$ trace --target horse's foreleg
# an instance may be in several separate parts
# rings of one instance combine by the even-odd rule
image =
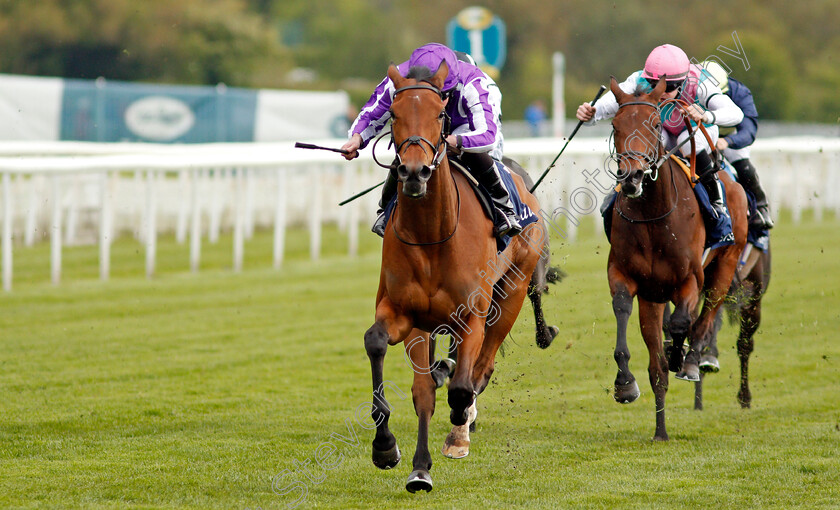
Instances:
[[[413,461],[413,470],[408,479],[406,489],[413,493],[419,490],[431,491],[432,487],[430,472],[432,461],[428,446],[428,433],[430,420],[435,408],[435,392],[436,386],[431,374],[424,371],[415,369],[412,387],[412,394],[415,410],[418,417],[418,429],[417,444]],[[431,360],[430,349],[412,348],[413,344],[406,340],[406,353],[414,367],[429,367]],[[420,337],[429,340],[429,335],[416,329],[407,337],[413,339]]]
[[[366,332],[364,336],[365,348],[371,364],[373,395],[371,410],[371,417],[376,426],[376,432],[372,445],[372,460],[375,466],[381,469],[390,469],[398,464],[401,456],[395,437],[388,427],[388,423],[390,415],[390,407],[384,396],[384,359],[389,344],[402,340],[410,330],[407,319],[397,320],[387,308],[382,314],[378,305],[377,312],[377,320]]]
[[[718,358],[719,354],[718,345],[718,335],[722,327],[723,321],[724,307],[720,306],[715,316],[710,337],[707,345],[702,351],[699,365],[700,371],[708,373],[717,373],[720,369]]]
[[[614,284],[611,277],[611,289],[613,293],[612,303],[617,326],[616,343],[614,356],[618,369],[614,385],[614,399],[620,403],[630,403],[636,400],[640,393],[637,383],[629,368],[630,353],[627,343],[627,328],[633,304],[633,295],[625,282],[619,281]]]
[[[661,327],[663,316],[664,304],[650,302],[639,297],[639,313],[641,332],[649,353],[649,362],[648,369],[650,382],[655,398],[655,420],[656,426],[654,440],[665,441],[669,439],[666,429],[665,420],[665,399],[668,388],[668,366],[663,349],[661,337]]]
[[[761,294],[750,297],[741,310],[740,317],[740,330],[737,344],[737,348],[741,369],[740,388],[738,394],[738,401],[742,408],[751,408],[751,393],[749,387],[748,368],[749,362],[749,358],[754,348],[754,342],[753,337],[760,324],[761,318]]]

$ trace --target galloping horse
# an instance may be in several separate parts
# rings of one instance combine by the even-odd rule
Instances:
[[[668,440],[665,424],[665,397],[668,386],[668,369],[677,372],[678,379],[699,380],[700,353],[712,334],[715,315],[729,289],[747,233],[746,198],[742,188],[727,176],[723,176],[736,244],[712,250],[704,260],[705,228],[697,201],[688,178],[673,160],[665,157],[659,134],[661,128],[659,101],[666,85],[663,78],[651,93],[626,94],[612,77],[611,89],[620,106],[613,120],[615,150],[619,165],[617,178],[622,183],[612,213],[611,248],[608,260],[608,278],[617,325],[617,337],[614,355],[618,368],[613,398],[620,403],[632,403],[639,395],[639,388],[628,366],[630,356],[626,335],[634,297],[638,297],[641,332],[649,353],[649,380],[655,395],[656,424],[654,440]],[[670,301],[676,304],[670,327],[675,342],[666,359],[663,347],[661,328],[665,303]],[[682,346],[686,337],[690,338],[690,349],[683,363]],[[702,292],[705,298],[700,316],[695,315]]]
[[[406,78],[392,64],[387,73],[396,88],[391,109],[392,137],[397,152],[398,200],[384,236],[380,280],[376,301],[375,322],[364,335],[365,348],[371,363],[374,396],[371,415],[377,429],[372,446],[373,463],[384,470],[395,466],[401,458],[396,439],[388,427],[390,410],[383,394],[383,363],[388,346],[403,342],[407,358],[415,371],[411,394],[419,421],[416,453],[406,487],[411,492],[433,489],[429,472],[432,462],[428,446],[428,426],[435,407],[435,382],[430,374],[433,351],[430,335],[450,334],[457,343],[458,360],[450,381],[448,396],[453,427],[445,442],[443,454],[454,459],[466,456],[469,450],[469,426],[476,416],[475,398],[485,389],[494,369],[495,354],[517,318],[530,284],[525,275],[533,275],[548,242],[545,227],[539,222],[513,238],[507,248],[498,255],[491,223],[462,173],[450,171],[444,140],[446,99],[440,91],[449,70],[444,62],[433,75],[424,68],[412,68]],[[535,212],[540,206],[518,176],[513,177],[522,199]],[[543,325],[543,332],[537,333],[553,337],[556,332]]]

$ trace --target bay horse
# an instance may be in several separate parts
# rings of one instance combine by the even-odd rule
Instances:
[[[383,393],[383,365],[388,346],[404,342],[405,355],[414,372],[412,395],[418,422],[417,446],[406,488],[410,492],[432,490],[432,460],[428,446],[429,423],[435,408],[435,383],[432,377],[433,346],[429,336],[448,334],[457,342],[457,362],[449,383],[448,398],[452,428],[442,449],[446,457],[461,458],[469,453],[469,426],[476,416],[475,398],[486,388],[493,371],[496,352],[516,320],[529,286],[527,275],[532,275],[547,247],[547,232],[540,221],[513,238],[502,254],[497,253],[492,223],[486,216],[465,175],[451,170],[446,154],[445,134],[447,98],[440,91],[449,70],[444,62],[434,74],[423,67],[412,68],[404,78],[393,64],[387,73],[395,88],[391,109],[392,139],[397,153],[398,199],[384,236],[374,324],[364,333],[364,345],[371,364],[374,397],[370,415],[377,426],[372,445],[373,465],[386,470],[397,465],[401,458],[396,439],[388,426],[390,409]],[[527,190],[519,176],[512,176],[523,201],[534,211],[539,211],[539,203]],[[543,336],[557,334],[543,323]]]
[[[766,251],[754,247],[746,246],[750,251],[742,256],[724,304],[718,311],[709,345],[702,353],[700,362],[701,380],[695,383],[695,410],[703,410],[703,373],[717,373],[719,369],[717,340],[723,321],[723,311],[728,312],[730,322],[739,322],[739,332],[736,344],[740,365],[740,383],[737,399],[742,408],[751,408],[752,396],[749,386],[749,358],[754,349],[754,335],[761,323],[761,302],[769,284],[771,273],[771,250],[769,244]],[[670,309],[666,306],[663,328],[665,332],[666,343],[672,340],[669,329]]]
[[[611,78],[611,89],[620,106],[613,120],[614,148],[618,163],[617,179],[622,184],[612,212],[611,247],[608,259],[608,278],[617,329],[614,357],[618,367],[614,391],[615,401],[629,404],[639,396],[639,389],[628,363],[630,357],[626,335],[634,297],[638,298],[640,327],[649,355],[649,378],[655,399],[655,440],[668,440],[665,422],[665,398],[668,386],[668,370],[678,372],[676,377],[689,380],[699,380],[700,354],[712,335],[715,316],[729,288],[747,235],[746,198],[743,189],[722,172],[720,177],[726,184],[726,194],[736,244],[713,249],[704,259],[705,228],[697,200],[688,178],[675,161],[665,157],[661,141],[660,99],[666,85],[663,78],[650,93],[627,94],[621,90],[615,78]],[[676,306],[669,326],[675,343],[666,358],[661,332],[665,303],[671,301]],[[691,348],[683,361],[682,346],[687,337]],[[699,317],[696,312],[702,294],[705,299]],[[691,137],[693,157],[694,142]]]

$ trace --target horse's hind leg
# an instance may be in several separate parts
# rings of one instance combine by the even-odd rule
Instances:
[[[672,300],[675,304],[675,308],[670,318],[668,328],[673,340],[672,345],[666,349],[669,370],[677,373],[676,377],[681,378],[683,363],[683,346],[691,330],[692,318],[699,299],[699,286],[697,278],[691,275],[678,290]],[[689,380],[695,381],[699,380],[699,368],[695,377]]]
[[[658,441],[665,441],[669,439],[666,429],[665,420],[665,399],[668,388],[668,366],[662,346],[660,329],[662,323],[664,304],[654,303],[639,298],[639,313],[641,332],[649,353],[649,362],[648,369],[650,382],[655,398],[655,421],[656,425],[654,439]]]
[[[435,403],[435,382],[430,374],[415,367],[429,367],[431,359],[430,349],[412,348],[416,338],[424,338],[428,343],[428,334],[415,329],[407,338],[411,338],[411,344],[406,340],[406,352],[415,368],[412,389],[413,402],[418,419],[418,429],[417,444],[413,461],[413,470],[408,479],[406,489],[412,493],[422,490],[429,492],[432,488],[432,480],[430,474],[432,461],[428,446],[428,430],[431,417],[434,413]]]
[[[437,336],[433,334],[429,338],[429,359],[432,360],[432,368],[431,375],[435,384],[436,389],[442,387],[454,368],[455,362],[453,358],[447,356],[439,360],[435,360],[435,354],[437,343]]]
[[[544,349],[550,346],[553,340],[560,331],[556,326],[548,326],[545,320],[541,302],[542,294],[546,292],[547,286],[547,280],[546,276],[547,266],[547,261],[541,257],[532,275],[530,283],[528,287],[528,295],[534,311],[536,328],[536,342],[538,347]]]

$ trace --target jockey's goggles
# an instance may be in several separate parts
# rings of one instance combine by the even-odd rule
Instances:
[[[684,84],[685,79],[677,81],[666,81],[666,86],[665,93],[671,92],[678,89]],[[647,79],[647,81],[652,88],[656,87],[659,81],[658,79]]]

